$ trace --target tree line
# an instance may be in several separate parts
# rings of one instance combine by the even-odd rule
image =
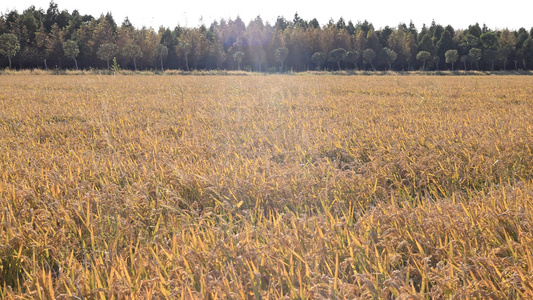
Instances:
[[[524,28],[513,30],[506,29],[496,30],[475,24],[465,29],[454,29],[451,25],[443,26],[435,22],[418,30],[412,23],[377,29],[368,21],[353,23],[342,18],[322,25],[315,19],[303,20],[296,13],[292,21],[279,16],[275,24],[265,23],[259,16],[246,25],[240,18],[216,21],[208,26],[202,25],[193,28],[177,26],[173,29],[160,27],[157,31],[151,28],[135,28],[127,18],[118,26],[110,12],[97,18],[90,15],[83,15],[78,11],[59,10],[53,0],[46,11],[32,6],[20,13],[14,10],[0,16],[0,68],[31,68],[88,69],[92,68],[157,69],[208,70],[214,69],[243,70],[262,72],[321,70],[458,70],[528,70],[533,68],[533,27],[528,31]]]

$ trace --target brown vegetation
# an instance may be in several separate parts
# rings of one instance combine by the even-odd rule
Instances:
[[[0,298],[46,299],[201,298],[384,298],[516,298],[533,297],[533,238],[532,233],[533,173],[533,83],[529,76],[444,77],[254,76],[13,76],[2,76],[0,88]]]

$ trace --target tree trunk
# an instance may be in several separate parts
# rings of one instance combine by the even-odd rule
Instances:
[[[74,59],[76,70],[78,70],[78,66],[77,61],[78,60]]]
[[[189,71],[188,59],[188,55],[186,53],[185,57],[186,67],[187,71]]]
[[[109,60],[107,60],[107,69],[109,72],[110,69]]]
[[[46,70],[48,70],[47,61],[48,60],[44,59],[45,69]]]
[[[12,67],[11,58],[12,57],[8,56],[9,64],[9,69],[13,68]]]
[[[161,70],[164,71],[163,66],[163,60],[162,56],[160,56]]]
[[[136,72],[137,70],[136,59],[134,56],[133,61],[134,59],[134,66]]]
[[[371,60],[370,62],[371,66],[373,71],[377,71],[376,70],[373,65]]]

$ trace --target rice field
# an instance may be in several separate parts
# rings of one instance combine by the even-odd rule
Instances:
[[[210,76],[100,76],[0,75],[0,298],[10,299],[398,299],[517,299],[533,297],[533,76],[340,76],[326,75]]]

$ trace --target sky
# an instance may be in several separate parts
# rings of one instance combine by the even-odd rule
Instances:
[[[138,28],[145,26],[157,29],[161,26],[172,28],[178,26],[196,27],[203,23],[208,26],[214,21],[234,19],[238,16],[247,24],[258,16],[265,22],[274,24],[278,16],[282,16],[291,21],[296,11],[303,20],[317,19],[322,26],[332,19],[336,22],[341,16],[346,22],[350,20],[355,23],[366,20],[372,23],[377,30],[386,26],[395,27],[402,22],[407,24],[412,20],[419,31],[423,24],[430,25],[433,20],[442,26],[451,25],[456,29],[466,29],[469,25],[477,23],[481,25],[485,24],[492,29],[518,29],[522,26],[528,30],[533,26],[533,0],[486,1],[472,0],[446,0],[442,1],[404,0],[344,1],[346,0],[328,1],[297,1],[279,0],[257,1],[232,0],[220,1],[200,1],[152,0],[148,1],[76,0],[54,0],[60,11],[65,9],[71,12],[76,8],[82,14],[89,14],[97,17],[110,11],[119,26],[126,16]],[[50,0],[2,0],[0,7],[2,14],[15,9],[20,13],[31,5],[46,10],[49,6]]]

